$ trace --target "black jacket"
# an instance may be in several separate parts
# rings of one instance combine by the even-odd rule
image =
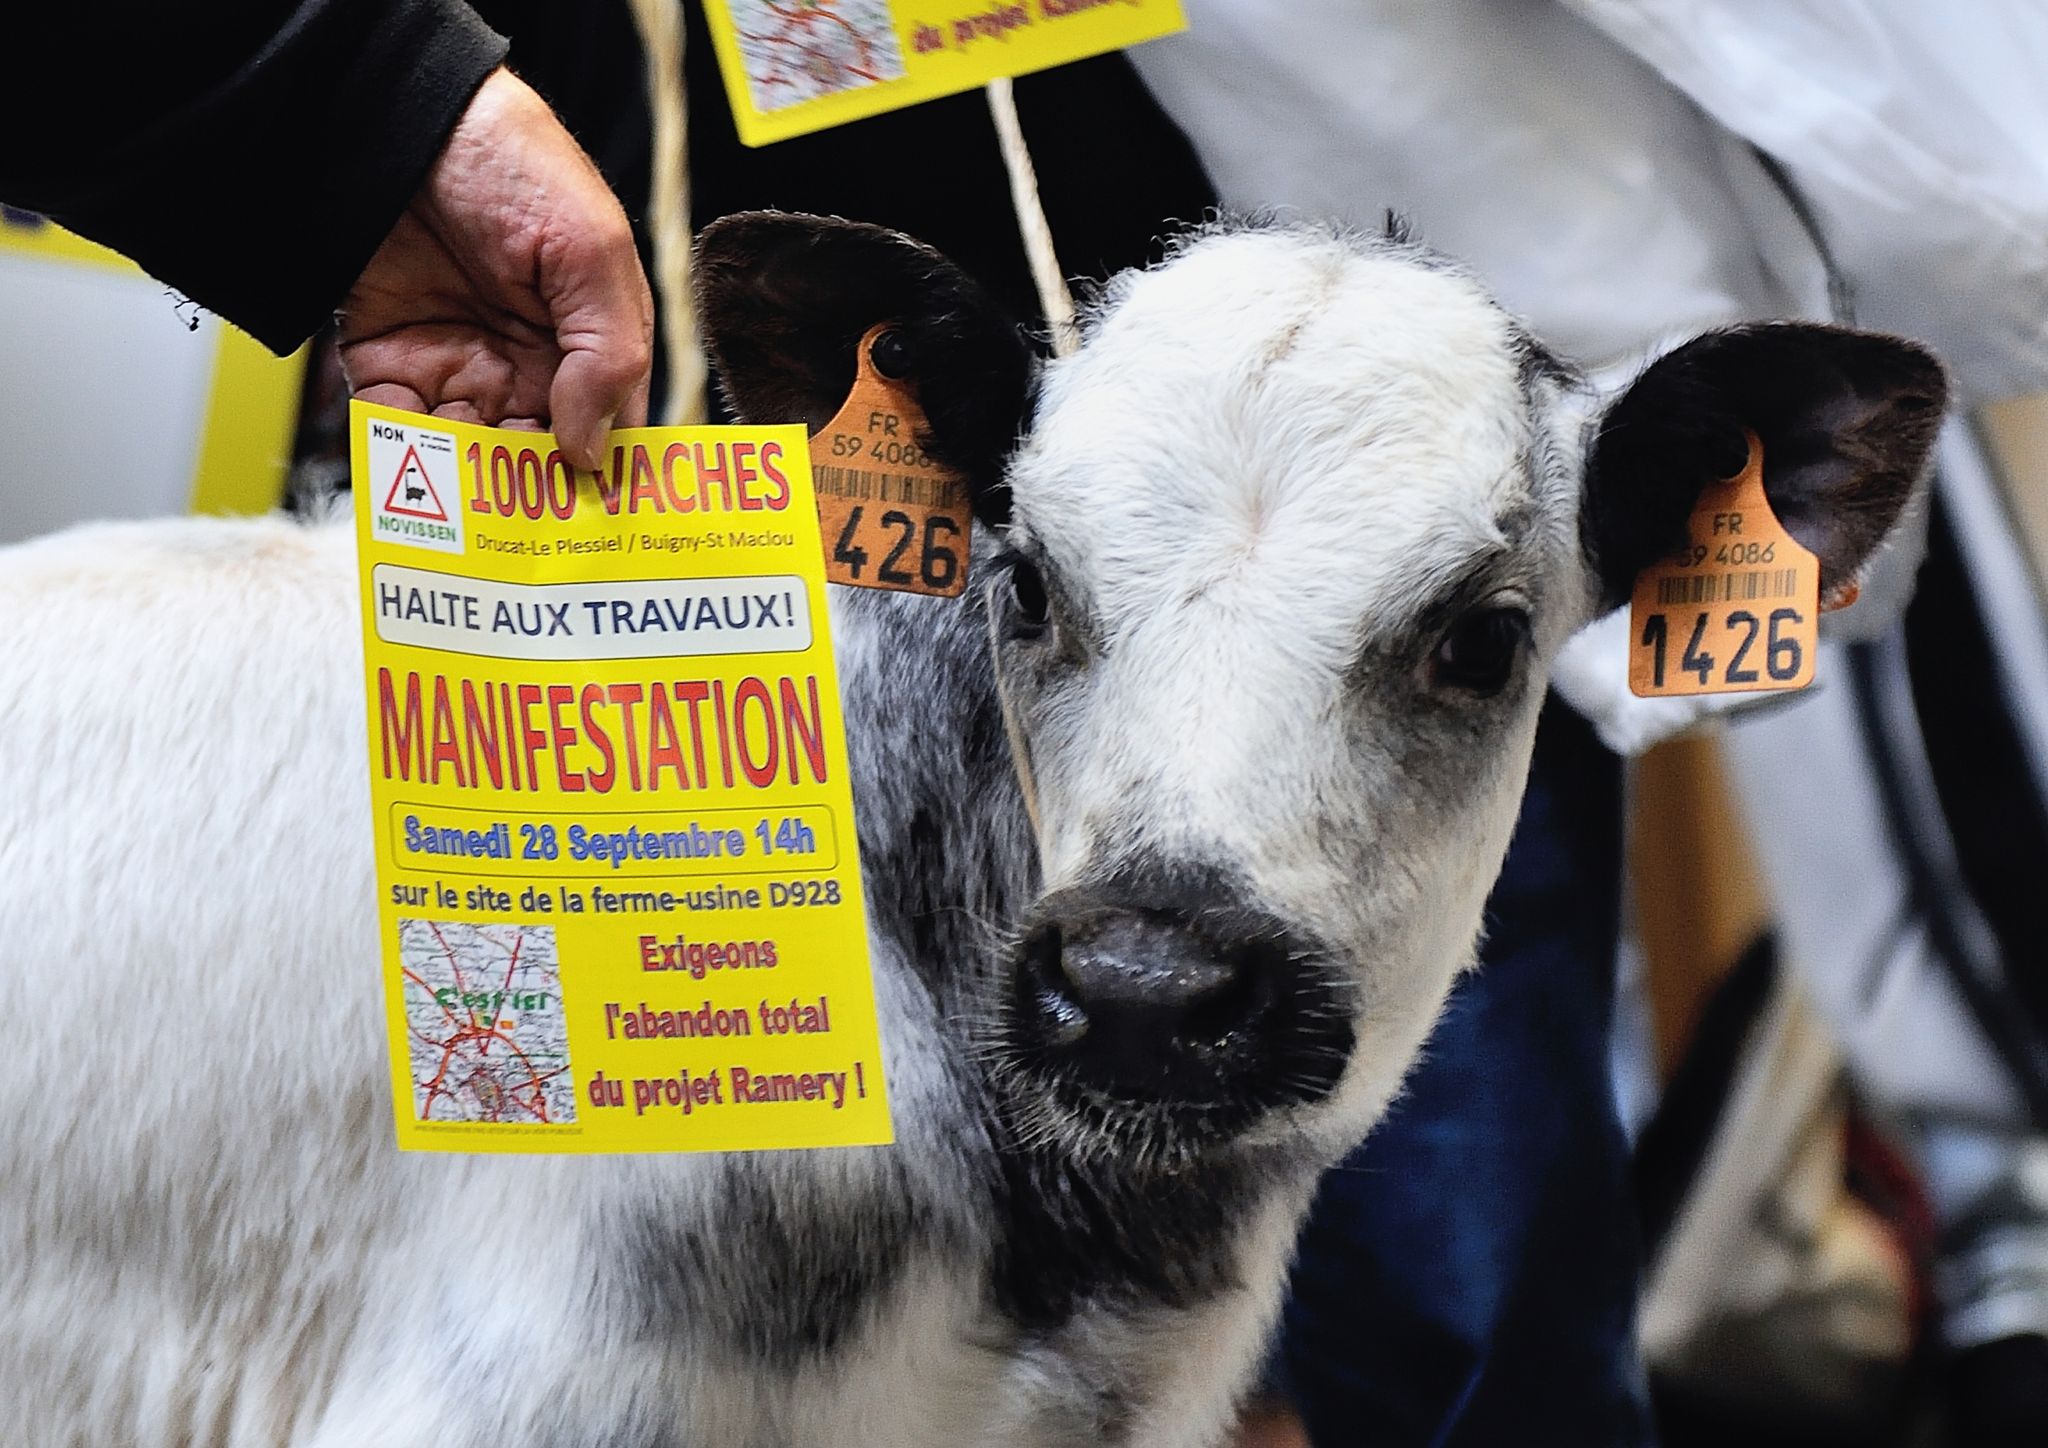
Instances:
[[[0,69],[0,202],[42,214],[133,258],[145,269],[284,352],[321,326],[402,212],[475,90],[506,54],[507,44],[459,0],[216,0],[183,4],[82,0],[27,0],[7,22],[15,48]]]

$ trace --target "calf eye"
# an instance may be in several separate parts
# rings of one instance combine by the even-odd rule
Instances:
[[[1007,571],[1007,592],[1002,621],[1005,634],[1012,639],[1031,640],[1043,637],[1049,629],[1049,599],[1042,575],[1035,565],[1022,556],[1015,556]]]
[[[1507,682],[1521,647],[1529,634],[1529,618],[1522,610],[1514,608],[1482,608],[1464,615],[1449,629],[1432,656],[1432,671],[1435,682],[1484,695],[1496,694]]]

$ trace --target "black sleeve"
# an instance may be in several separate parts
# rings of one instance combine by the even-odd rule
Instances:
[[[207,0],[203,3],[116,3],[112,0],[31,0],[7,27],[26,26],[25,42],[0,81],[0,201],[43,214],[138,261],[145,269],[282,353],[298,345],[326,319],[408,203],[475,90],[504,57],[508,45],[459,0]]]

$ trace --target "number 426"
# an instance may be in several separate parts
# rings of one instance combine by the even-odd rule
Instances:
[[[908,587],[921,580],[925,586],[939,591],[952,587],[959,577],[960,555],[951,540],[959,537],[962,529],[947,515],[935,512],[927,517],[922,531],[922,545],[916,577],[898,565],[917,540],[918,532],[915,521],[904,511],[893,509],[882,513],[878,522],[883,530],[897,535],[894,543],[876,569],[877,581],[895,587]],[[859,580],[870,558],[869,552],[855,541],[860,531],[865,508],[858,504],[852,507],[833,549],[832,560],[845,566],[849,577]]]

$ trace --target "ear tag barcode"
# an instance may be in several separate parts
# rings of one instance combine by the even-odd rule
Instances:
[[[966,582],[972,516],[965,480],[930,457],[918,443],[927,421],[909,386],[884,376],[873,359],[876,343],[889,329],[887,324],[870,329],[859,342],[855,383],[838,413],[810,442],[828,582],[947,596],[959,595]]]
[[[1761,440],[1751,431],[1747,462],[1737,476],[1710,484],[1701,495],[1689,522],[1689,542],[1682,551],[1650,566],[1638,576],[1631,599],[1629,685],[1637,696],[1654,697],[1805,688],[1814,678],[1820,571],[1816,556],[1796,542],[1780,524],[1765,497]]]

